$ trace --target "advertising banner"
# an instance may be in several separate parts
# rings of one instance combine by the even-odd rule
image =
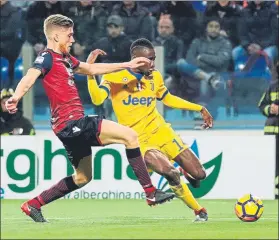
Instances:
[[[184,142],[188,144],[198,157],[206,170],[207,178],[201,182],[201,187],[197,189],[193,188],[188,184],[195,197],[209,199],[235,199],[246,193],[251,193],[263,199],[274,199],[275,159],[275,140],[273,136],[202,136],[194,137],[182,135]],[[66,153],[61,143],[56,137],[39,135],[41,136],[1,136],[1,199],[25,199],[33,197],[54,184],[62,178],[73,173],[73,169],[67,160]],[[81,189],[68,194],[65,198],[86,199],[100,199],[115,198],[119,199],[144,198],[144,194],[126,158],[124,145],[112,145],[105,147],[92,147],[93,180]],[[165,191],[170,191],[167,180],[156,173],[152,173],[151,178],[156,187]],[[174,163],[175,168],[179,168],[178,164]],[[188,183],[183,175],[184,182]]]

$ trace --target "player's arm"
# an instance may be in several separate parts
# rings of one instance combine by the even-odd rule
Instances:
[[[35,60],[32,67],[28,70],[26,74],[20,81],[17,86],[14,94],[11,98],[6,101],[6,107],[9,113],[15,113],[17,110],[17,105],[20,100],[28,91],[34,84],[37,79],[42,75],[44,75],[48,73],[52,66],[52,59],[51,55],[47,52],[42,52]]]
[[[161,101],[167,106],[171,108],[176,108],[184,110],[197,111],[201,111],[203,107],[200,105],[189,102],[181,98],[171,94],[165,85],[162,76],[159,72],[156,72],[156,76],[158,87],[156,93],[157,100]]]
[[[147,60],[149,59],[143,57],[139,57],[134,59],[129,62],[117,63],[96,63],[80,62],[79,66],[76,68],[75,72],[80,74],[91,75],[100,75],[113,72],[116,71],[122,70],[128,68],[137,68],[146,64],[150,64],[150,60]]]
[[[198,104],[193,103],[185,100],[181,98],[176,96],[169,93],[167,93],[163,99],[162,100],[162,101],[165,105],[169,107],[174,108],[185,110],[196,111],[200,112],[204,120],[204,123],[202,127],[206,129],[209,128],[211,128],[213,125],[213,119],[211,115],[206,108]]]
[[[96,105],[100,105],[107,99],[109,95],[109,91],[108,88],[102,87],[104,86],[99,86],[96,80],[93,76],[88,76],[87,79],[88,79],[87,84],[88,82],[88,90],[93,104]]]
[[[105,101],[109,94],[109,88],[103,86],[100,87],[97,82],[94,76],[88,75],[87,80],[89,93],[93,104],[98,105],[100,105]],[[93,50],[88,57],[86,62],[89,64],[91,64],[95,63],[96,60],[99,55],[106,55],[106,54],[103,50],[97,49]]]
[[[14,114],[12,113],[16,113],[17,109],[17,105],[20,100],[29,90],[34,84],[37,79],[41,74],[41,71],[37,69],[33,68],[30,68],[24,77],[21,79],[16,88],[14,95],[7,100],[6,103],[6,107],[9,113]]]
[[[37,69],[33,68],[30,68],[27,72],[25,76],[21,79],[17,86],[14,94],[13,97],[18,99],[18,101],[25,95],[34,84],[37,79],[41,74],[41,71]]]
[[[196,111],[200,112],[202,110],[203,106],[185,100],[181,98],[171,94],[168,92],[164,98],[162,100],[163,103],[167,106],[171,108],[175,108],[185,110]]]
[[[159,85],[156,95],[158,100],[162,101],[165,105],[172,108],[176,108],[184,110],[196,111],[200,112],[204,120],[203,128],[211,128],[213,125],[213,119],[211,115],[206,108],[200,105],[184,100],[181,98],[171,94],[165,85],[162,77],[160,73],[159,75],[158,73]]]

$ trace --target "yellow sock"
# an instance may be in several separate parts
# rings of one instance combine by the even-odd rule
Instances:
[[[201,207],[193,196],[187,185],[181,180],[180,179],[180,184],[177,186],[173,186],[169,185],[170,187],[176,195],[179,198],[190,208],[194,210],[199,210],[203,207]]]

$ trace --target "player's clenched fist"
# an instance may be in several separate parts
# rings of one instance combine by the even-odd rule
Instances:
[[[203,129],[205,129],[212,128],[213,126],[213,118],[209,112],[204,106],[201,111],[201,114],[204,121],[204,124],[202,125]]]
[[[14,96],[10,97],[5,103],[5,106],[9,113],[12,114],[16,113],[18,109],[17,110],[17,106],[19,99]]]

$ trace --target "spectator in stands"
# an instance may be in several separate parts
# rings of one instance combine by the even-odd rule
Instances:
[[[8,74],[9,78],[7,82],[3,83],[2,84],[3,78],[1,82],[2,87],[14,87],[14,68],[16,60],[20,53],[22,45],[25,40],[24,25],[24,21],[21,9],[13,6],[12,7],[11,3],[5,0],[1,0],[0,3],[1,17],[0,22],[1,26],[0,45],[0,56],[5,58],[9,61]]]
[[[177,64],[176,66],[177,61],[183,57],[183,53],[184,47],[182,40],[175,36],[174,33],[174,29],[173,22],[169,15],[162,15],[158,23],[158,28],[157,28],[159,36],[155,39],[154,43],[155,47],[157,45],[162,46],[164,47],[165,65],[165,73],[169,74],[170,75],[177,75]]]
[[[174,35],[174,30],[173,22],[170,15],[161,15],[161,16],[158,22],[158,28],[157,26],[158,36],[155,40],[154,43],[155,46],[164,46],[164,66],[165,70],[164,75],[165,84],[172,94],[174,94],[183,98],[186,94],[185,88],[185,84],[182,83],[181,77],[177,70],[177,61],[183,57],[184,48],[183,41]],[[168,109],[165,105],[164,107],[165,111]]]
[[[13,6],[21,8],[23,11],[27,11],[27,10],[29,6],[29,5],[33,3],[33,1],[21,0],[19,1],[11,1],[11,3]]]
[[[240,42],[241,46],[236,47],[233,51],[233,58],[235,62],[238,62],[240,58],[248,54],[252,55],[258,53],[261,49],[266,53],[270,60],[275,62],[277,58],[278,54],[278,50],[276,46],[278,43],[278,24],[277,13],[272,6],[272,2],[258,1],[250,1],[247,7],[243,9],[240,20],[241,24],[239,26],[239,34]]]
[[[158,32],[156,31],[157,27],[157,23],[160,16],[164,9],[164,3],[159,1],[140,1],[139,4],[144,7],[148,9],[149,11],[149,13],[152,23],[153,32],[154,34],[152,38],[154,39],[158,36]]]
[[[156,18],[156,19],[160,19],[159,18],[163,10],[164,5],[163,4],[162,2],[158,1],[139,1],[140,5],[148,9],[150,13],[150,15]]]
[[[277,60],[277,65],[275,69],[274,67],[272,73],[272,78],[273,80],[269,87],[262,97],[258,105],[260,110],[267,118],[265,125],[264,130],[265,135],[275,135],[276,137],[276,197],[278,200],[278,191],[279,185],[278,181],[279,169],[278,171],[279,163],[279,140],[278,142],[279,136],[279,85],[278,81],[279,69],[279,60]]]
[[[194,38],[198,36],[200,34],[199,29],[200,29],[199,24],[197,19],[197,15],[193,7],[191,2],[183,1],[166,1],[168,2],[164,2],[164,14],[169,14],[171,17],[173,21],[175,30],[175,35],[180,37],[182,40],[184,44],[184,50],[185,50],[184,54],[186,54],[189,46]]]
[[[204,15],[206,16],[204,17],[214,17],[219,18],[220,23],[221,25],[221,29],[220,34],[224,37],[225,37],[229,38],[230,42],[231,42],[233,47],[239,45],[238,30],[239,21],[241,8],[240,6],[235,4],[231,1],[223,0],[219,1],[214,1],[207,5]]]
[[[91,51],[92,44],[101,38],[105,36],[106,32],[106,26],[107,16],[106,12],[102,7],[100,1],[94,1],[85,0],[81,1],[71,2],[72,1],[63,2],[62,5],[64,14],[72,19],[75,23],[75,42],[72,49],[73,55],[81,60],[85,61],[87,56]]]
[[[45,37],[42,26],[45,18],[52,14],[62,14],[61,1],[50,0],[48,1],[35,1],[30,5],[29,6],[27,10],[26,16],[28,31],[27,39],[29,43],[33,45],[35,55],[36,55],[46,47],[46,42]]]
[[[216,89],[220,82],[216,73],[220,73],[227,72],[230,62],[232,49],[231,44],[229,40],[220,35],[221,30],[219,20],[215,18],[207,19],[205,35],[204,37],[194,39],[189,49],[187,54],[186,61],[182,59],[178,61],[178,68],[179,72],[183,75],[188,75],[200,80],[201,80],[200,95],[200,103],[207,107],[210,100],[214,95],[215,93],[214,89]],[[212,112],[215,116],[216,110],[212,108]]]
[[[105,11],[107,16],[110,16],[113,8],[114,6],[115,5],[119,3],[121,3],[121,1],[100,1],[102,7]]]
[[[117,15],[113,15],[108,18],[107,23],[107,36],[100,39],[94,44],[93,45],[92,49],[97,49],[97,48],[101,49],[107,53],[107,55],[98,57],[97,62],[109,63],[118,62],[124,62],[129,61],[130,57],[130,53],[126,50],[129,49],[132,42],[130,38],[124,33],[124,25],[123,21],[121,17]]]
[[[138,3],[134,1],[128,0],[124,0],[123,3],[117,4],[114,6],[111,14],[113,15],[117,15],[121,16],[124,22],[125,33],[133,40],[134,40],[141,37],[146,38],[151,41],[153,41],[154,35],[154,31],[149,11],[147,8],[143,7]]]
[[[33,126],[31,122],[23,116],[22,110],[21,112],[20,109],[17,113],[13,114],[9,114],[5,106],[5,103],[14,93],[13,89],[2,89],[1,93],[0,102],[1,100],[0,117],[0,135],[35,135],[35,131]]]

